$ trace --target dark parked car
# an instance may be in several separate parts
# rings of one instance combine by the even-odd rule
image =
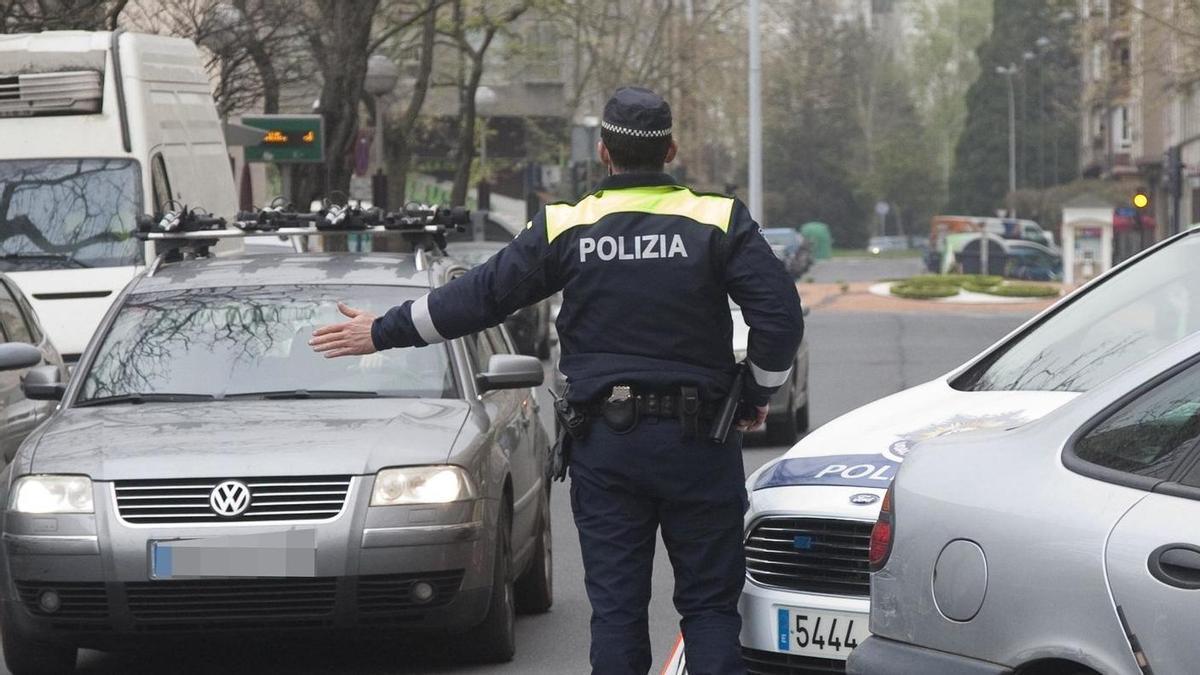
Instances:
[[[0,274],[0,449],[5,463],[11,460],[20,444],[31,431],[53,411],[54,403],[26,398],[20,383],[32,367],[41,365],[58,370],[59,376],[65,380],[67,371],[59,354],[43,330],[31,306],[17,288],[4,276]]]
[[[531,388],[544,380],[540,361],[516,354],[504,329],[494,328],[444,344],[325,360],[307,345],[315,327],[342,320],[337,302],[375,313],[424,294],[466,270],[462,264],[435,255],[333,253],[206,258],[152,266],[117,298],[67,385],[58,365],[33,368],[24,381],[27,396],[62,402],[0,474],[0,503],[5,505],[0,571],[3,652],[14,673],[70,672],[79,647],[107,649],[165,639],[307,631],[316,638],[373,631],[455,632],[473,659],[507,662],[515,651],[514,611],[545,612],[552,602],[549,444]]]
[[[808,270],[812,262],[811,252],[803,236],[793,228],[766,228],[761,231],[777,257],[784,262],[786,269],[795,277],[800,277]]]
[[[547,299],[519,310],[503,322],[513,338],[520,353],[535,356],[542,360],[550,358],[551,340],[550,320],[551,308],[551,300]],[[504,247],[506,243],[487,241],[471,241],[467,242],[456,242],[451,245],[450,252],[453,257],[473,267],[483,263]]]

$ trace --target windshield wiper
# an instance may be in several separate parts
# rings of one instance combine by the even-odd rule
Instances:
[[[119,395],[99,397],[75,402],[75,407],[117,404],[137,404],[157,402],[182,402],[215,400],[214,396],[210,394],[176,393],[129,393]]]
[[[275,400],[300,399],[329,399],[352,398],[374,398],[380,396],[379,392],[355,390],[322,390],[293,389],[289,390],[282,390],[251,392],[242,392],[226,395],[222,399],[252,399]]]
[[[60,253],[33,253],[16,252],[3,254],[2,259],[8,261],[34,260],[49,261],[61,261],[73,266],[80,268],[90,268],[91,266],[76,259],[72,256]]]

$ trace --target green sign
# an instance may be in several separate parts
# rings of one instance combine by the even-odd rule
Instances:
[[[241,121],[243,125],[263,130],[263,136],[258,144],[244,146],[245,160],[249,162],[300,163],[319,163],[324,161],[323,144],[323,118],[319,115],[259,115],[255,116],[243,116]]]

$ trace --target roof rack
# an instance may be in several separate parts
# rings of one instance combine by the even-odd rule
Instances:
[[[411,203],[399,211],[385,212],[380,209],[349,205],[327,205],[314,212],[291,211],[288,206],[277,204],[253,211],[238,212],[231,221],[198,209],[181,208],[151,217],[143,216],[138,219],[137,238],[146,241],[164,242],[168,247],[151,266],[151,274],[163,264],[187,259],[208,257],[212,246],[222,239],[348,234],[403,237],[421,256],[433,250],[444,255],[446,251],[446,234],[451,231],[462,232],[470,221],[470,212],[462,207],[449,208]]]

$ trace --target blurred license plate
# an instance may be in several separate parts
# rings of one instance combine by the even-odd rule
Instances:
[[[316,549],[315,529],[200,538],[151,541],[149,547],[149,577],[156,580],[181,578],[231,577],[315,577]]]
[[[846,659],[851,651],[870,635],[868,628],[868,614],[852,614],[785,607],[777,607],[778,634],[777,651],[833,659]]]

